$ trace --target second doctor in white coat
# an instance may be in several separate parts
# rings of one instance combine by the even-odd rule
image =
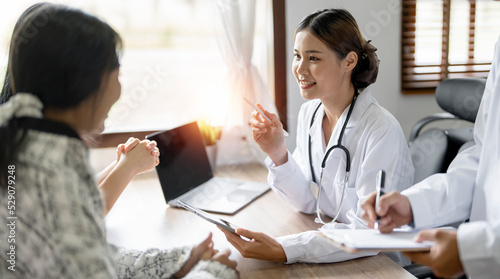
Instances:
[[[412,185],[414,170],[405,137],[397,120],[372,97],[368,87],[377,77],[379,61],[375,53],[376,49],[363,38],[353,17],[346,10],[329,9],[313,13],[302,20],[297,27],[295,35],[293,71],[299,86],[302,97],[310,101],[301,106],[298,118],[297,137],[297,147],[293,155],[287,150],[281,124],[275,115],[265,112],[271,123],[254,111],[251,122],[254,140],[269,157],[265,160],[269,170],[268,181],[275,192],[296,209],[305,213],[315,213],[317,206],[317,199],[310,186],[313,180],[321,186],[319,205],[320,212],[334,218],[339,212],[337,222],[326,224],[324,228],[366,228],[366,224],[360,217],[361,213],[360,202],[375,189],[377,172],[382,168],[386,173],[386,191],[396,190],[400,191]],[[253,241],[246,241],[234,234],[226,233],[227,239],[246,257],[290,263],[299,262],[336,262],[371,255],[376,253],[348,254],[331,245],[314,231],[281,237],[274,239],[264,234],[239,228],[236,233]],[[350,177],[341,203],[347,165],[349,161],[351,165]],[[328,152],[330,148],[338,143],[338,140],[349,152],[350,160],[340,147]],[[326,157],[325,169],[321,180],[321,164]],[[408,264],[398,257],[393,258],[401,264]],[[341,136],[343,125],[346,132]],[[309,148],[311,153],[311,165],[309,157]]]
[[[418,241],[434,241],[434,245],[429,252],[415,252],[406,254],[414,261],[431,267],[436,276],[448,278],[461,276],[465,273],[468,278],[500,279],[500,118],[500,36],[495,46],[495,50],[491,69],[489,73],[474,127],[474,139],[475,145],[459,153],[451,163],[446,173],[436,174],[431,176],[401,193],[388,193],[381,199],[377,212],[381,218],[379,230],[389,232],[395,227],[412,223],[417,229],[441,226],[469,219],[469,221],[461,224],[457,231],[433,229],[421,231],[417,237]],[[362,216],[373,227],[375,216],[375,194],[371,194],[362,206],[366,212]]]

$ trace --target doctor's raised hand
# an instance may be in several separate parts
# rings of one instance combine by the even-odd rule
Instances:
[[[256,109],[252,114],[252,119],[249,121],[252,128],[252,134],[254,141],[258,144],[262,151],[266,153],[277,166],[286,163],[288,159],[287,157],[288,153],[285,141],[285,137],[283,131],[283,126],[276,115],[267,111],[259,104],[257,104],[258,108],[266,114],[264,118]],[[271,123],[265,117],[272,121]]]

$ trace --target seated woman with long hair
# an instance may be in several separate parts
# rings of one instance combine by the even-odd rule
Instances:
[[[168,278],[172,277],[201,278],[237,278],[236,263],[228,258],[230,250],[219,252],[214,249],[210,235],[198,245],[173,249],[149,249],[145,251],[118,250],[107,243],[104,221],[104,203],[88,161],[88,149],[82,140],[87,135],[102,131],[110,108],[119,99],[121,88],[118,78],[119,66],[117,51],[122,43],[119,35],[108,25],[95,17],[78,10],[55,4],[44,4],[29,13],[21,20],[12,37],[9,54],[8,73],[12,95],[0,108],[0,197],[0,217],[4,220],[15,215],[15,243],[0,240],[0,278]],[[139,152],[150,154],[146,142],[140,142],[131,151],[120,154],[120,160],[131,160],[139,168],[137,158],[142,156]],[[15,197],[15,211],[8,211],[8,196]],[[0,235],[7,236],[10,232],[10,227],[0,225]],[[142,165],[144,169],[151,169],[151,160]],[[12,250],[15,254],[13,263],[11,258]],[[7,176],[15,176],[15,180]]]

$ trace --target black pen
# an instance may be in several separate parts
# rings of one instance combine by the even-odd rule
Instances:
[[[376,211],[379,205],[379,201],[381,196],[385,194],[385,172],[384,170],[380,170],[377,176],[377,186],[376,190],[377,192],[375,206],[375,211]],[[378,229],[379,221],[380,221],[380,217],[377,213],[376,215],[376,219],[375,228]]]

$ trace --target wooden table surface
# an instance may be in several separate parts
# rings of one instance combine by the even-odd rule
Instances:
[[[125,190],[113,208],[106,217],[107,234],[109,242],[123,247],[142,250],[153,247],[160,248],[167,248],[198,243],[212,231],[215,248],[221,250],[227,248],[232,251],[231,258],[238,262],[238,270],[242,278],[387,278],[416,278],[383,254],[338,263],[320,264],[299,263],[288,265],[252,259],[243,258],[239,252],[227,242],[224,235],[216,226],[185,210],[169,207],[165,202],[156,172],[156,170],[145,174],[138,175]],[[314,222],[314,216],[298,212],[284,202],[270,190],[265,194],[232,216],[223,214],[219,216],[237,225],[251,230],[263,232],[274,237],[316,229],[320,226]],[[256,164],[220,168],[216,171],[216,175],[265,182],[267,175],[266,167]],[[91,163],[97,169],[101,169],[114,158],[114,148],[109,149],[91,149]]]

